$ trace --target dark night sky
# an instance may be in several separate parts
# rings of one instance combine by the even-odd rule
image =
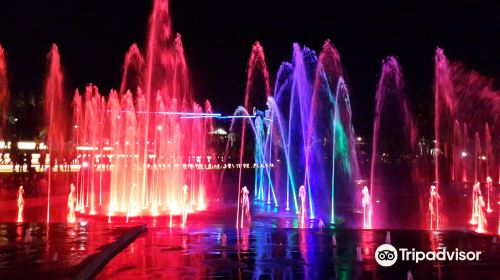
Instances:
[[[473,68],[490,77],[500,77],[500,6],[492,1],[365,1],[303,1],[295,3],[291,1],[225,1],[217,0],[205,1],[171,0],[171,14],[175,31],[181,34],[198,101],[209,97],[216,111],[229,114],[243,101],[247,62],[252,43],[258,39],[263,45],[273,78],[282,60],[290,60],[293,41],[319,51],[325,39],[330,38],[339,50],[351,89],[355,127],[362,133],[368,133],[372,123],[374,96],[382,59],[389,55],[397,56],[405,73],[410,101],[416,112],[429,113],[432,97],[433,59],[436,46],[442,47],[450,60],[462,60],[468,68]],[[69,91],[90,82],[98,85],[103,93],[119,86],[124,53],[133,42],[144,45],[151,2],[144,0],[74,0],[30,1],[0,0],[0,42],[7,51],[12,91],[38,92],[42,84],[46,54],[52,42],[56,42],[60,49]]]

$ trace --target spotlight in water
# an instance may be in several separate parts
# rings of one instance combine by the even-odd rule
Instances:
[[[467,157],[468,156],[467,151],[466,153],[465,151],[461,153],[462,158],[463,157]]]

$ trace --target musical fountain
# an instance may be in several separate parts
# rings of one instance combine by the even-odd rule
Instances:
[[[351,97],[339,53],[333,44],[327,39],[318,55],[311,49],[293,44],[291,62],[283,62],[277,72],[274,87],[270,84],[270,77],[262,45],[258,41],[253,45],[249,61],[243,105],[237,108],[232,118],[230,132],[240,134],[238,189],[236,223],[241,228],[249,212],[249,191],[241,187],[248,182],[248,176],[243,173],[245,154],[253,153],[254,211],[270,211],[279,217],[297,217],[299,227],[306,227],[306,220],[323,220],[352,227],[373,228],[399,227],[407,217],[411,217],[410,227],[437,229],[451,225],[448,215],[454,206],[454,193],[471,193],[472,224],[476,224],[482,210],[481,199],[485,200],[486,217],[492,212],[498,196],[493,180],[499,181],[498,142],[498,99],[491,80],[448,60],[441,49],[437,48],[435,60],[434,107],[434,138],[431,143],[422,142],[407,99],[402,68],[395,57],[389,57],[382,62],[382,70],[375,94],[375,112],[369,170],[361,170],[350,102]],[[214,184],[221,186],[223,177],[217,182],[207,169],[215,162],[216,154],[207,137],[220,114],[213,113],[208,100],[202,106],[195,102],[180,34],[173,33],[167,1],[155,1],[149,21],[146,49],[143,53],[136,44],[132,44],[125,55],[122,77],[119,89],[102,96],[97,86],[88,83],[82,94],[76,89],[70,105],[67,99],[59,50],[54,43],[47,56],[47,73],[44,88],[44,113],[47,130],[46,139],[49,167],[45,169],[47,174],[47,221],[51,220],[51,190],[58,184],[75,183],[69,188],[67,221],[75,222],[75,214],[107,216],[109,222],[115,217],[160,216],[169,216],[172,227],[172,216],[181,216],[180,226],[186,226],[187,213],[207,209]],[[6,115],[9,93],[5,51],[0,47],[0,101],[2,114]],[[68,150],[75,150],[78,155],[67,167],[77,176],[69,177],[60,172],[60,163],[66,161]],[[428,192],[422,179],[428,166],[433,166],[433,188]],[[404,203],[412,209],[406,216],[394,213],[393,209]],[[389,176],[391,171],[397,170],[399,176]],[[479,103],[485,110],[474,110]],[[482,198],[482,185],[487,197]],[[364,180],[370,188],[362,188]],[[247,141],[254,142],[250,150]],[[223,160],[227,160],[227,148]],[[473,185],[473,192],[467,191]]]
[[[373,244],[382,240],[381,233],[386,232],[386,243],[391,243],[391,231],[398,237],[400,229],[411,229],[411,235],[431,234],[430,248],[434,251],[444,229],[469,229],[481,234],[500,234],[500,225],[494,230],[500,180],[500,124],[498,118],[500,111],[499,93],[492,80],[447,59],[442,49],[437,48],[434,59],[434,112],[431,136],[425,133],[416,117],[401,66],[395,56],[382,60],[379,81],[374,87],[375,104],[372,135],[361,137],[356,134],[352,119],[350,86],[337,49],[329,39],[325,41],[319,54],[294,42],[290,62],[283,62],[274,77],[268,70],[263,46],[257,41],[251,48],[243,100],[230,117],[214,113],[210,101],[197,104],[180,35],[173,32],[168,0],[156,0],[153,5],[144,52],[134,43],[125,54],[121,83],[118,89],[103,95],[95,84],[87,84],[84,89],[75,89],[70,103],[58,46],[53,43],[47,56],[47,68],[43,91],[44,101],[45,148],[38,148],[40,154],[47,153],[48,167],[43,160],[38,170],[47,177],[47,191],[42,204],[48,233],[52,222],[63,220],[68,227],[86,231],[87,221],[105,224],[150,223],[163,243],[162,226],[169,227],[170,246],[165,251],[184,251],[192,241],[185,233],[194,227],[214,229],[224,250],[250,251],[255,242],[260,259],[266,252],[265,244],[296,246],[307,263],[309,259],[320,262],[309,248],[312,240],[332,231],[349,230],[348,238],[340,231],[327,240],[334,256],[344,240],[356,239],[349,255],[361,264],[372,260]],[[0,111],[4,130],[10,96],[5,51],[0,45]],[[220,155],[210,139],[217,119],[230,119],[226,148]],[[21,185],[17,191],[17,222],[23,226],[32,203]],[[304,229],[296,233],[269,237],[253,229],[259,228],[287,227]],[[236,232],[210,225],[212,217],[218,223],[233,228],[236,219]],[[236,146],[238,163],[232,164],[228,150]],[[31,241],[31,229],[22,228],[19,234]],[[317,226],[321,229],[317,235],[310,237],[307,229]],[[361,139],[368,139],[368,151],[364,150]],[[140,252],[148,252],[145,240]]]

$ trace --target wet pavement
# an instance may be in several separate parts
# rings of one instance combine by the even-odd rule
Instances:
[[[413,248],[424,251],[445,247],[449,250],[479,250],[483,252],[479,261],[473,262],[445,261],[424,261],[419,263],[399,261],[392,267],[386,268],[379,266],[374,259],[374,254],[377,247],[386,242],[386,230],[333,229],[332,230],[281,228],[266,220],[255,217],[250,229],[236,230],[231,223],[225,224],[219,220],[192,217],[191,227],[185,230],[162,227],[163,222],[157,223],[108,263],[96,279],[197,279],[204,278],[257,279],[406,279],[409,270],[416,279],[498,279],[500,272],[500,244],[494,244],[493,236],[473,234],[469,231],[447,231],[435,232],[411,230],[391,230],[391,243],[397,248]],[[332,236],[335,235],[337,246],[333,246]],[[362,258],[355,252],[359,246]]]
[[[148,230],[112,259],[95,278],[100,279],[198,279],[202,278],[259,279],[406,279],[409,270],[415,279],[500,279],[500,239],[496,245],[492,235],[473,233],[470,227],[464,225],[461,229],[436,232],[421,230],[391,230],[391,243],[397,248],[406,248],[427,251],[445,247],[449,250],[482,251],[481,260],[472,262],[446,261],[424,261],[419,263],[399,261],[392,267],[386,268],[379,266],[374,259],[375,249],[385,242],[387,231],[340,228],[319,230],[316,220],[308,222],[309,229],[298,229],[296,215],[258,212],[253,215],[250,228],[235,230],[235,205],[223,205],[209,211],[196,213],[189,216],[187,229],[179,229],[180,217],[172,218],[173,228],[169,228],[169,217],[134,217],[127,224],[124,217],[113,217],[111,225],[106,217],[79,215],[77,224],[65,224],[65,204],[56,199],[51,216],[61,223],[0,223],[0,279],[70,279],[107,246],[129,231],[131,227],[140,224],[148,224]],[[39,205],[26,208],[25,220],[43,221],[46,217],[46,208]],[[12,220],[16,213],[15,209],[3,209],[1,219]],[[29,228],[32,238],[25,237]],[[331,241],[335,234],[336,246]],[[488,228],[497,228],[493,222]],[[34,201],[28,205],[36,205]]]
[[[118,226],[105,223],[81,221],[73,224],[59,223],[0,223],[0,279],[72,279],[85,263],[91,260],[105,245],[109,244],[128,231],[130,226]]]

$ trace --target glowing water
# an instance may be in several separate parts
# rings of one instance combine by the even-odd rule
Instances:
[[[250,210],[250,204],[249,193],[250,193],[246,186],[244,186],[241,190],[240,198],[241,202],[241,214],[239,228],[244,228],[246,224],[247,225],[250,226],[251,219]]]
[[[306,206],[306,191],[304,185],[301,185],[299,189],[299,193],[298,195],[300,203],[299,216],[299,226],[300,228],[304,228],[305,226]]]
[[[6,55],[3,48],[0,44],[0,124],[3,130],[8,116],[9,101],[10,97],[9,87],[7,73]]]
[[[259,107],[249,118],[254,119],[252,129],[254,133],[256,163],[275,166],[259,170],[255,175],[255,198],[273,206],[283,205],[285,210],[300,213],[301,204],[296,185],[303,185],[306,196],[303,202],[310,218],[326,218],[331,222],[335,222],[335,188],[339,191],[338,199],[348,203],[354,202],[353,180],[359,178],[348,90],[341,76],[342,71],[338,53],[330,42],[326,41],[318,60],[315,53],[306,47],[300,48],[298,44],[293,44],[293,56],[292,63],[283,62],[278,72],[274,89],[274,97],[267,97],[267,105]],[[269,94],[266,86],[267,70],[263,71],[263,55],[256,56],[253,50],[249,66],[249,80],[251,85],[262,83],[260,92],[261,98]],[[255,57],[261,57],[258,67],[252,67],[252,61],[256,61]],[[345,209],[344,215],[352,210]],[[257,68],[259,75],[253,74]]]
[[[50,206],[51,186],[53,178],[53,167],[57,158],[59,159],[63,158],[62,154],[64,147],[66,136],[66,123],[60,121],[67,119],[66,110],[66,103],[64,91],[64,80],[60,62],[60,55],[57,45],[53,44],[47,57],[48,61],[47,75],[45,83],[44,96],[44,119],[47,126],[47,145],[49,149],[50,165],[48,171],[47,215],[47,222],[50,222]]]
[[[190,208],[189,193],[189,187],[186,185],[185,184],[182,188],[182,194],[181,198],[182,204],[182,218],[181,227],[184,228],[186,227],[187,223],[187,219]]]
[[[490,205],[490,195],[493,189],[493,183],[492,178],[488,176],[486,180],[487,199],[487,207],[486,211],[489,213],[491,213],[493,211]]]
[[[480,192],[479,195],[476,201],[477,207],[476,205],[477,217],[477,225],[476,232],[480,233],[484,233],[485,231],[485,227],[487,223],[487,221],[484,208],[485,208],[485,202]]]
[[[429,207],[430,219],[430,230],[439,230],[440,213],[439,212],[440,197],[437,189],[435,185],[432,185],[430,189]]]
[[[472,205],[472,216],[470,222],[471,224],[475,225],[478,223],[479,207],[480,209],[479,196],[481,195],[481,191],[479,182],[475,182],[477,183],[474,183],[472,193],[471,199]]]
[[[362,191],[362,195],[363,215],[363,229],[371,229],[372,227],[372,206],[371,199],[368,188],[367,186],[364,186]]]
[[[17,192],[17,197],[18,213],[17,222],[23,222],[23,218],[24,206],[25,202],[24,201],[24,190],[23,186],[20,186]]]
[[[374,206],[374,222],[375,226],[388,226],[390,223],[390,217],[392,198],[388,195],[392,192],[387,188],[399,184],[393,181],[391,176],[381,176],[382,171],[386,158],[393,159],[404,156],[413,154],[416,143],[417,135],[416,129],[404,92],[404,83],[402,70],[397,60],[393,57],[389,57],[383,61],[382,72],[377,88],[374,125],[372,141],[371,167],[370,170],[370,195],[381,204]],[[412,189],[405,185],[398,187],[398,192],[402,192],[411,193]],[[412,177],[409,172],[405,177]]]
[[[211,119],[204,117],[211,114],[212,107],[207,100],[203,107],[193,102],[190,80],[180,35],[173,34],[170,20],[168,0],[156,0],[150,18],[147,45],[144,58],[136,44],[131,46],[125,57],[122,79],[119,92],[112,90],[106,100],[101,94],[96,86],[88,85],[82,98],[77,90],[73,102],[73,141],[79,145],[90,147],[77,179],[77,207],[82,213],[99,214],[107,214],[110,218],[116,214],[131,217],[139,215],[147,215],[156,216],[166,212],[172,215],[180,215],[192,210],[203,210],[207,208],[206,188],[213,184],[198,166],[209,163],[214,154],[208,145],[207,133],[213,130]],[[184,192],[182,186],[187,184],[191,186],[188,196]]]
[[[76,196],[76,189],[74,185],[75,184],[70,184],[70,192],[68,196],[67,206],[68,206],[67,222],[69,223],[73,223],[76,222],[76,212],[75,214],[76,208],[76,203],[77,205]]]

